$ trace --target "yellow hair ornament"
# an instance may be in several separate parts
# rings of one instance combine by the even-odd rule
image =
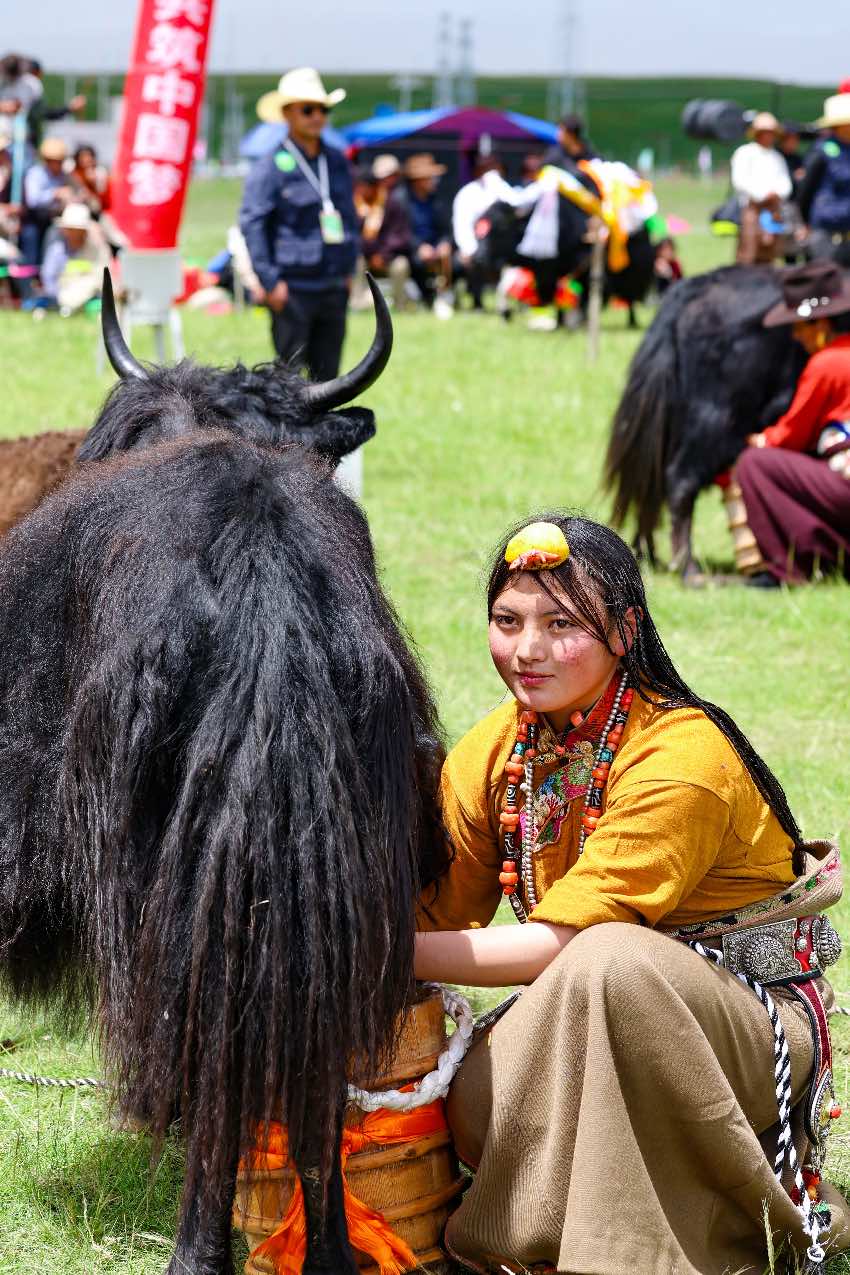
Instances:
[[[551,522],[535,522],[524,528],[509,541],[505,553],[505,560],[512,571],[551,569],[560,565],[568,558],[570,550],[561,528]]]

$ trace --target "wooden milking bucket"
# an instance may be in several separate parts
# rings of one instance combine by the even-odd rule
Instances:
[[[383,1215],[393,1231],[411,1247],[419,1265],[445,1260],[440,1244],[443,1229],[465,1179],[460,1174],[449,1131],[444,1129],[398,1145],[376,1146],[350,1155],[344,1170],[349,1189],[356,1198]],[[441,994],[436,991],[407,1011],[391,1066],[368,1088],[376,1090],[394,1088],[416,1081],[433,1069],[446,1044],[445,1018]],[[291,1199],[295,1171],[289,1166],[270,1170],[253,1169],[248,1176],[242,1169],[238,1175],[233,1215],[234,1225],[243,1231],[252,1250],[277,1229]],[[245,1266],[245,1275],[274,1275],[274,1266],[269,1258],[250,1256]],[[347,1128],[357,1128],[365,1118],[361,1109],[351,1106],[345,1120]],[[377,1273],[372,1257],[354,1250],[359,1267],[366,1273]]]
[[[747,522],[747,513],[742,490],[733,477],[723,491],[723,497],[726,510],[728,525],[733,539],[736,568],[742,575],[749,575],[767,568],[754,536]]]

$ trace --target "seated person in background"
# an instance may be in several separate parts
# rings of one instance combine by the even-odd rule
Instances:
[[[791,323],[793,335],[810,356],[798,383],[792,404],[781,418],[759,434],[749,436],[750,445],[737,462],[734,472],[742,491],[749,524],[765,562],[765,569],[748,577],[747,583],[775,587],[783,581],[800,583],[818,571],[841,570],[850,581],[850,317],[850,281],[834,263],[817,261],[785,272],[782,299],[762,320],[767,327]]]
[[[101,229],[93,219],[87,205],[70,203],[65,207],[54,229],[50,232],[41,269],[42,289],[45,301],[51,306],[55,305],[65,314],[73,313],[100,293],[104,268],[110,263],[110,253]]]
[[[0,263],[6,263],[17,260],[20,254],[15,242],[20,227],[20,205],[11,202],[12,155],[9,149],[1,149],[0,154]]]
[[[736,260],[740,264],[772,263],[780,248],[781,229],[771,228],[781,226],[782,204],[792,196],[792,183],[784,157],[778,152],[775,145],[780,129],[777,119],[769,112],[760,112],[753,120],[749,133],[752,140],[737,149],[731,158],[731,183],[741,203],[741,219]],[[770,224],[765,226],[766,217]]]
[[[660,298],[669,288],[674,283],[683,277],[683,270],[676,253],[676,246],[674,240],[668,236],[658,242],[655,247],[654,278],[656,292]]]
[[[361,229],[362,250],[366,268],[375,276],[387,276],[391,282],[393,304],[399,310],[406,308],[408,303],[406,285],[411,275],[411,260],[414,252],[408,204],[398,190],[401,174],[401,166],[396,156],[385,154],[376,157],[371,167],[371,177],[373,182],[372,201],[366,212]]]
[[[412,239],[411,273],[426,306],[432,308],[440,293],[447,289],[451,278],[452,247],[449,217],[437,192],[439,181],[446,171],[445,165],[436,163],[431,153],[421,153],[411,156],[406,162],[402,171],[406,182],[397,192],[408,213]],[[452,313],[447,299],[440,296],[438,310],[440,317],[447,317]]]
[[[830,96],[824,103],[824,115],[817,123],[829,132],[812,147],[807,158],[806,169],[798,189],[798,204],[802,218],[809,228],[808,250],[813,257],[831,256],[843,266],[850,267],[850,92]]]
[[[90,145],[80,145],[74,153],[74,165],[69,174],[69,183],[74,193],[75,202],[86,204],[95,218],[108,209],[111,203],[110,179],[106,168],[98,164],[95,149]]]
[[[27,265],[40,265],[45,234],[51,224],[74,198],[72,189],[64,169],[67,152],[64,142],[55,138],[47,138],[39,149],[40,161],[27,171],[24,178],[24,212],[20,235],[20,244],[23,260]]]

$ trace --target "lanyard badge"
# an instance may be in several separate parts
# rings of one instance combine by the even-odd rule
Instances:
[[[318,178],[301,153],[287,138],[283,144],[291,159],[299,168],[305,178],[320,198],[322,205],[319,215],[319,222],[322,239],[325,244],[336,245],[344,242],[345,232],[341,215],[334,205],[330,197],[328,168],[326,156],[320,152],[318,159]]]

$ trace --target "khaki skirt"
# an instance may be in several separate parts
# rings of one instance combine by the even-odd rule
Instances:
[[[474,1181],[446,1229],[447,1248],[459,1259],[480,1269],[518,1271],[542,1262],[576,1275],[753,1275],[766,1269],[769,1226],[774,1249],[806,1249],[798,1211],[773,1174],[777,1115],[773,1070],[773,1033],[767,1012],[749,988],[678,941],[646,928],[616,923],[595,926],[581,933],[467,1055],[449,1094],[448,1116],[460,1155],[476,1169]],[[804,1095],[813,1060],[811,1033],[804,1009],[780,994],[776,999],[790,1048],[794,1103]],[[828,1250],[850,1246],[846,1205],[828,1186],[824,1194],[834,1210]],[[798,1118],[795,1129],[798,1153],[806,1148]]]

